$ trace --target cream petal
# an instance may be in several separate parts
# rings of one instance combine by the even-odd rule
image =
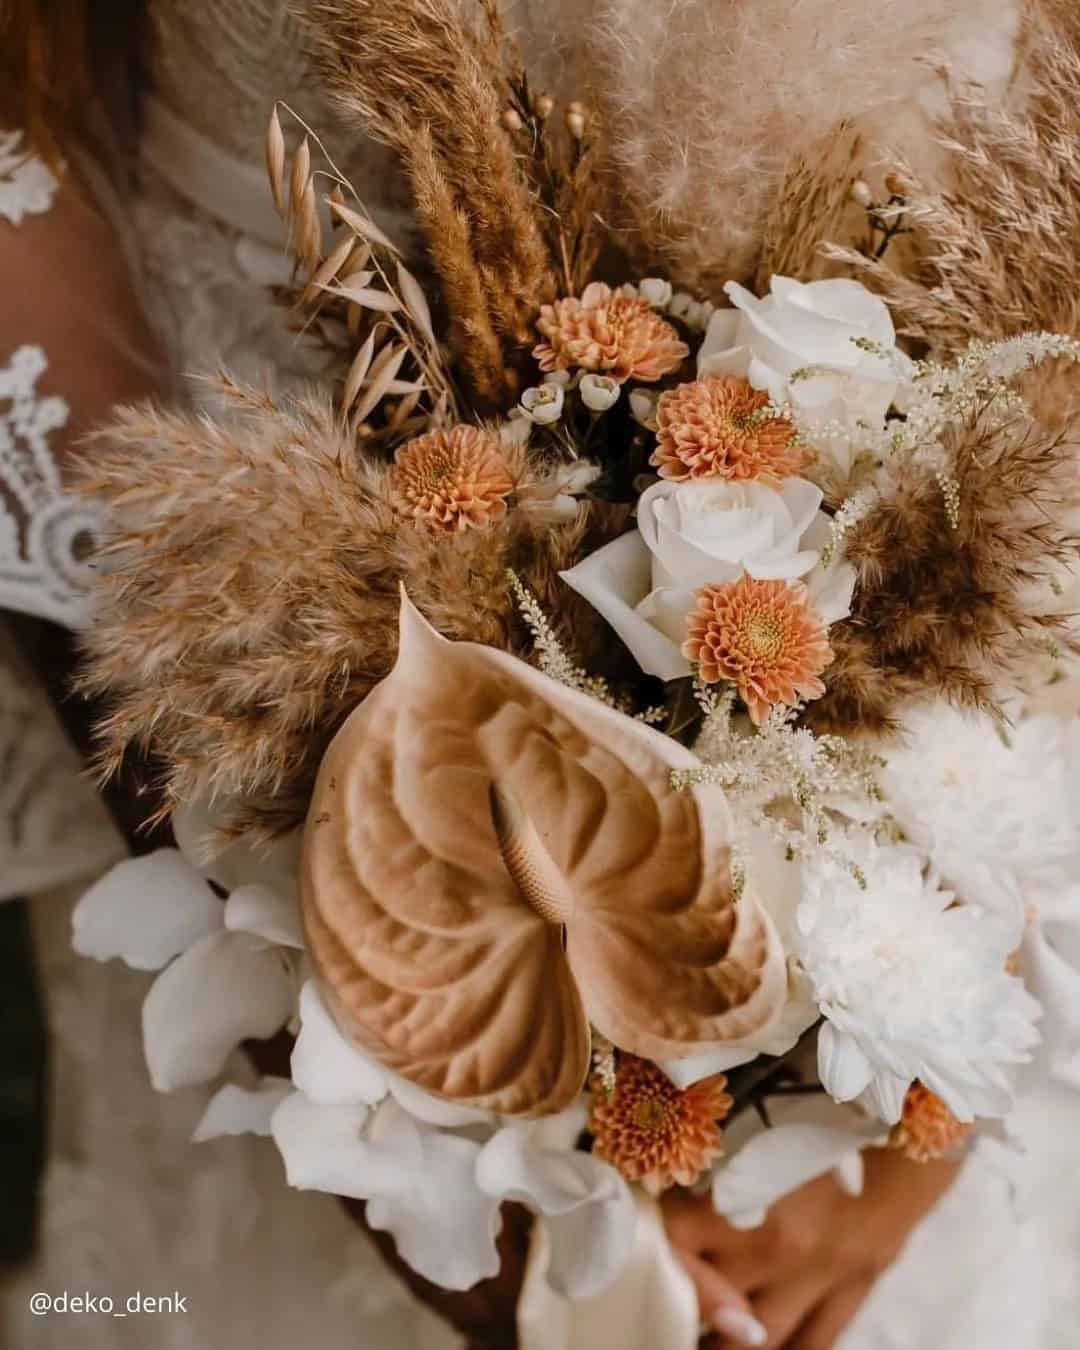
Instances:
[[[825,624],[830,625],[847,617],[851,611],[851,604],[857,578],[855,568],[843,560],[834,560],[828,568],[817,567],[805,577],[809,599],[814,610]]]
[[[707,355],[699,353],[697,364],[697,372],[699,380],[713,375],[730,376],[741,378],[749,378],[753,357],[749,346],[733,346],[726,349],[719,349]],[[720,311],[727,314],[732,311]]]
[[[308,1100],[302,1092],[294,1092],[277,1107],[271,1121],[272,1134],[284,1161],[288,1183],[295,1188],[364,1199],[385,1189],[407,1190],[423,1167],[423,1154],[418,1131],[405,1127],[399,1132],[398,1147],[393,1157],[371,1145],[366,1135],[371,1111],[365,1106],[321,1106]]]
[[[298,900],[295,890],[284,892],[262,883],[250,883],[239,887],[231,893],[225,905],[224,916],[225,927],[231,931],[245,932],[262,938],[272,944],[302,950],[305,946],[302,931]]]
[[[345,1039],[330,1014],[314,981],[307,981],[301,989],[299,1001],[300,1030],[292,1051],[291,1068],[293,1082],[310,1100],[319,1105],[353,1106],[374,1104],[383,1099],[389,1088],[388,1075],[381,1067]]]
[[[662,587],[654,591],[638,606],[637,613],[655,630],[666,638],[679,650],[686,637],[687,617],[695,603],[695,590],[672,587]],[[734,579],[739,573],[735,572],[734,576],[718,575],[716,581]],[[686,661],[686,674],[690,673],[690,664]],[[718,564],[717,571],[722,571]]]
[[[614,1168],[598,1159],[572,1149],[554,1150],[536,1147],[534,1126],[513,1124],[499,1131],[484,1147],[477,1160],[476,1181],[489,1196],[522,1202],[548,1219],[553,1249],[547,1277],[555,1291],[571,1299],[592,1298],[616,1278],[633,1250],[635,1219],[634,1205],[630,1190]]]
[[[860,1097],[860,1101],[870,1113],[891,1126],[900,1120],[903,1110],[904,1099],[913,1079],[879,1069],[875,1073],[868,1086]]]
[[[203,1142],[225,1136],[252,1134],[267,1136],[271,1134],[271,1119],[276,1109],[294,1090],[290,1080],[267,1076],[259,1081],[257,1086],[249,1089],[232,1084],[225,1085],[214,1094],[193,1133],[192,1142]]]
[[[179,849],[194,867],[228,891],[249,883],[261,883],[287,891],[295,886],[301,843],[301,831],[293,831],[265,847],[254,849],[242,840],[222,847],[219,832],[229,818],[236,803],[223,798],[210,803],[203,799],[181,807],[172,815],[171,824]]]
[[[176,849],[159,849],[147,856],[120,862],[86,892],[76,905],[72,918],[72,945],[80,955],[103,961],[118,957],[137,970],[158,970],[198,940],[223,927],[223,904],[203,878]]]
[[[736,345],[741,313],[736,309],[716,309],[710,318],[698,355],[698,367],[699,375],[712,372],[703,370],[700,363],[719,355],[728,355]],[[743,374],[746,371],[729,372]]]
[[[371,1227],[391,1233],[400,1255],[415,1272],[448,1290],[463,1290],[498,1273],[501,1262],[494,1242],[501,1224],[499,1201],[483,1192],[476,1182],[476,1166],[481,1147],[470,1139],[413,1126],[403,1111],[391,1101],[379,1109],[369,1132],[372,1151],[397,1159],[401,1136],[415,1129],[421,1152],[420,1165],[411,1171],[411,1185],[377,1191],[367,1205],[366,1218]]]
[[[792,477],[783,482],[778,491],[790,515],[791,529],[796,535],[801,536],[807,531],[819,516],[819,508],[823,499],[823,493],[816,485],[802,478]]]
[[[854,1154],[880,1138],[881,1128],[874,1124],[861,1126],[853,1122],[844,1125],[811,1124],[781,1124],[757,1134],[713,1175],[712,1197],[715,1210],[737,1229],[749,1229],[760,1225],[775,1202],[814,1178],[843,1165]]]
[[[293,983],[289,970],[276,951],[245,935],[220,930],[201,938],[158,976],[143,1003],[142,1018],[144,1050],[153,1086],[161,1092],[208,1081],[220,1073],[229,1055],[246,1038],[265,1039],[280,1029],[292,1014],[294,1003]]]
[[[423,1090],[399,1075],[387,1072],[386,1076],[392,1096],[409,1115],[428,1125],[450,1128],[493,1123],[496,1118],[492,1113],[439,1098]]]
[[[842,1102],[854,1099],[868,1086],[872,1075],[872,1067],[869,1060],[852,1037],[846,1033],[838,1031],[832,1022],[826,1021],[819,1031],[818,1048],[819,1077],[824,1088],[835,1100]]]
[[[595,608],[616,632],[644,672],[665,680],[681,678],[690,673],[690,666],[676,645],[646,622],[634,609],[649,594],[651,585],[651,561],[649,552],[639,534],[634,530],[587,557],[573,568],[560,573],[561,578]]]

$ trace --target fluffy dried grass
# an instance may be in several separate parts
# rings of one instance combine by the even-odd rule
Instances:
[[[398,153],[414,187],[421,225],[436,248],[435,260],[458,336],[457,354],[480,401],[497,406],[512,401],[514,353],[529,344],[534,316],[553,292],[553,268],[532,195],[517,162],[503,122],[502,77],[490,34],[467,21],[450,0],[396,0],[391,14],[379,0],[312,0],[308,7],[317,34],[325,80],[339,107],[358,128],[391,146]],[[495,381],[486,345],[478,353],[466,333],[497,333],[503,356],[499,380]]]
[[[829,631],[836,658],[828,671],[827,694],[808,709],[808,720],[819,729],[891,733],[907,703],[941,696],[1000,717],[999,691],[1022,683],[1024,673],[1056,645],[1073,647],[1068,620],[1053,596],[1054,575],[1062,563],[1075,563],[1080,540],[1062,523],[1062,503],[1075,495],[1075,461],[1080,442],[1079,427],[1051,432],[1024,418],[994,432],[977,416],[947,437],[947,447],[959,496],[959,519],[954,527],[947,518],[946,502],[937,478],[910,461],[896,468],[879,502],[848,532],[845,547],[858,575],[851,617]]]
[[[907,98],[926,77],[918,62],[940,43],[957,8],[946,0],[884,0],[871,7],[859,0],[673,0],[659,6],[654,0],[606,0],[601,6],[598,48],[611,67],[605,78],[602,113],[612,137],[620,187],[641,245],[666,259],[676,282],[708,295],[731,276],[752,283],[760,255],[762,224],[792,159],[811,158],[838,123]]]
[[[205,795],[246,796],[242,827],[269,834],[301,822],[319,763],[340,722],[389,670],[395,656],[400,581],[437,628],[452,638],[479,641],[525,655],[532,649],[505,576],[513,567],[546,608],[564,619],[565,638],[592,661],[598,624],[583,602],[570,604],[556,573],[576,559],[587,521],[551,525],[515,509],[499,524],[455,539],[403,524],[391,505],[387,467],[362,456],[328,403],[314,398],[286,404],[223,379],[230,419],[218,421],[143,407],[123,410],[97,438],[83,468],[83,489],[109,506],[114,530],[103,559],[98,616],[86,636],[86,688],[105,697],[111,710],[99,729],[98,768],[108,777],[132,749],[160,763],[163,816],[181,802]],[[518,476],[535,472],[521,452],[510,463]],[[601,541],[621,526],[597,517]]]
[[[1080,292],[1076,286],[1080,257],[1080,9],[1069,0],[1041,0],[1033,6],[1027,33],[1024,80],[1031,86],[1025,105],[1015,112],[989,102],[976,86],[952,87],[948,114],[939,131],[950,162],[951,182],[944,190],[920,185],[909,170],[907,222],[913,231],[901,271],[891,256],[877,262],[852,249],[830,248],[830,258],[847,266],[888,300],[901,333],[924,344],[938,358],[961,352],[973,336],[994,340],[1036,328],[1080,335]],[[1075,396],[1076,376],[1048,366],[1030,396],[1052,423],[1063,425]]]

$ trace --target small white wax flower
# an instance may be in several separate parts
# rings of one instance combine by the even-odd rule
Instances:
[[[581,398],[587,408],[596,413],[606,412],[618,401],[621,391],[621,385],[610,377],[593,373],[587,373],[582,378],[580,385]]]
[[[548,425],[554,423],[561,417],[565,398],[564,388],[560,384],[546,383],[542,385],[529,388],[522,393],[519,406],[529,420],[539,425]]]
[[[662,309],[669,305],[673,297],[673,288],[669,281],[659,278],[645,278],[639,283],[638,290],[639,296],[655,308]]]
[[[670,316],[684,321],[690,311],[697,303],[690,293],[683,291],[673,293],[668,305],[668,312]]]
[[[658,397],[656,393],[640,389],[634,389],[629,396],[630,407],[633,418],[640,424],[650,429],[655,429],[655,413]]]

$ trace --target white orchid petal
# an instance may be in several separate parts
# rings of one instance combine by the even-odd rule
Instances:
[[[293,980],[279,953],[244,935],[220,930],[201,938],[158,976],[144,1001],[142,1015],[144,1049],[153,1087],[162,1092],[210,1080],[220,1073],[229,1055],[244,1039],[265,1039],[280,1029],[292,1014],[294,1003]]]
[[[845,1164],[851,1155],[881,1138],[880,1126],[801,1124],[780,1124],[757,1134],[714,1174],[712,1190],[714,1208],[738,1229],[757,1227],[771,1206],[778,1200],[814,1178]]]
[[[345,1039],[328,1010],[314,981],[307,981],[301,989],[299,1002],[300,1030],[292,1052],[291,1067],[294,1083],[313,1103],[329,1106],[371,1105],[378,1102],[388,1093],[389,1077],[378,1064]]]
[[[220,832],[229,819],[234,804],[225,799],[219,799],[212,803],[197,801],[183,806],[174,813],[171,823],[178,847],[191,864],[209,878],[228,891],[248,883],[262,883],[289,892],[295,884],[299,861],[301,830],[294,831],[269,845],[255,849],[242,840],[222,846]]]
[[[223,905],[202,877],[176,849],[160,849],[145,857],[127,860],[116,865],[81,897],[72,915],[73,945],[78,954],[104,961],[120,956],[133,969],[157,970],[201,938],[223,927]]]
[[[230,894],[225,906],[224,921],[226,928],[232,931],[246,932],[261,937],[272,944],[301,950],[305,948],[298,904],[295,894],[281,892],[261,882],[240,886]]]
[[[288,1183],[295,1188],[366,1199],[383,1188],[408,1188],[413,1170],[421,1168],[424,1162],[417,1132],[401,1132],[399,1154],[393,1163],[370,1145],[365,1136],[370,1112],[365,1106],[321,1106],[308,1100],[303,1093],[295,1092],[278,1105],[271,1122],[273,1136],[284,1161]]]
[[[498,1273],[500,1262],[495,1242],[500,1226],[499,1201],[482,1191],[474,1179],[480,1146],[472,1140],[415,1126],[392,1100],[379,1108],[370,1133],[372,1149],[396,1156],[398,1136],[412,1128],[418,1133],[422,1160],[412,1173],[412,1186],[384,1189],[370,1200],[365,1214],[370,1225],[393,1235],[400,1256],[419,1274],[446,1289],[463,1290]]]
[[[479,1187],[492,1197],[521,1201],[548,1218],[553,1247],[547,1279],[557,1292],[573,1299],[592,1297],[616,1278],[632,1251],[634,1239],[634,1206],[630,1191],[615,1169],[598,1159],[570,1148],[559,1150],[537,1147],[534,1126],[516,1123],[502,1129],[484,1146],[477,1161],[476,1178]]]
[[[192,1135],[193,1142],[203,1142],[225,1136],[252,1134],[267,1136],[271,1134],[271,1119],[276,1109],[294,1090],[289,1080],[269,1076],[262,1079],[256,1087],[250,1089],[231,1084],[224,1085],[211,1099]]]
[[[457,1128],[470,1125],[492,1123],[496,1118],[492,1113],[441,1099],[429,1093],[397,1074],[386,1073],[389,1090],[397,1102],[414,1118],[427,1124],[447,1128]]]

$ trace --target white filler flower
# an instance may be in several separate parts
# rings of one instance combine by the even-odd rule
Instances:
[[[820,858],[805,868],[803,897],[797,911],[799,954],[826,1020],[819,1035],[819,1073],[826,1090],[840,1102],[858,1097],[887,1123],[898,1121],[907,1089],[916,1077],[943,1099],[958,1118],[969,1122],[976,1115],[1001,1116],[1010,1109],[1012,1094],[1007,1066],[1028,1060],[1038,1037],[1033,1024],[1041,1009],[1019,980],[1006,972],[1011,926],[979,907],[956,905],[954,895],[924,876],[921,857],[912,849],[853,841],[866,889],[841,865]]]

